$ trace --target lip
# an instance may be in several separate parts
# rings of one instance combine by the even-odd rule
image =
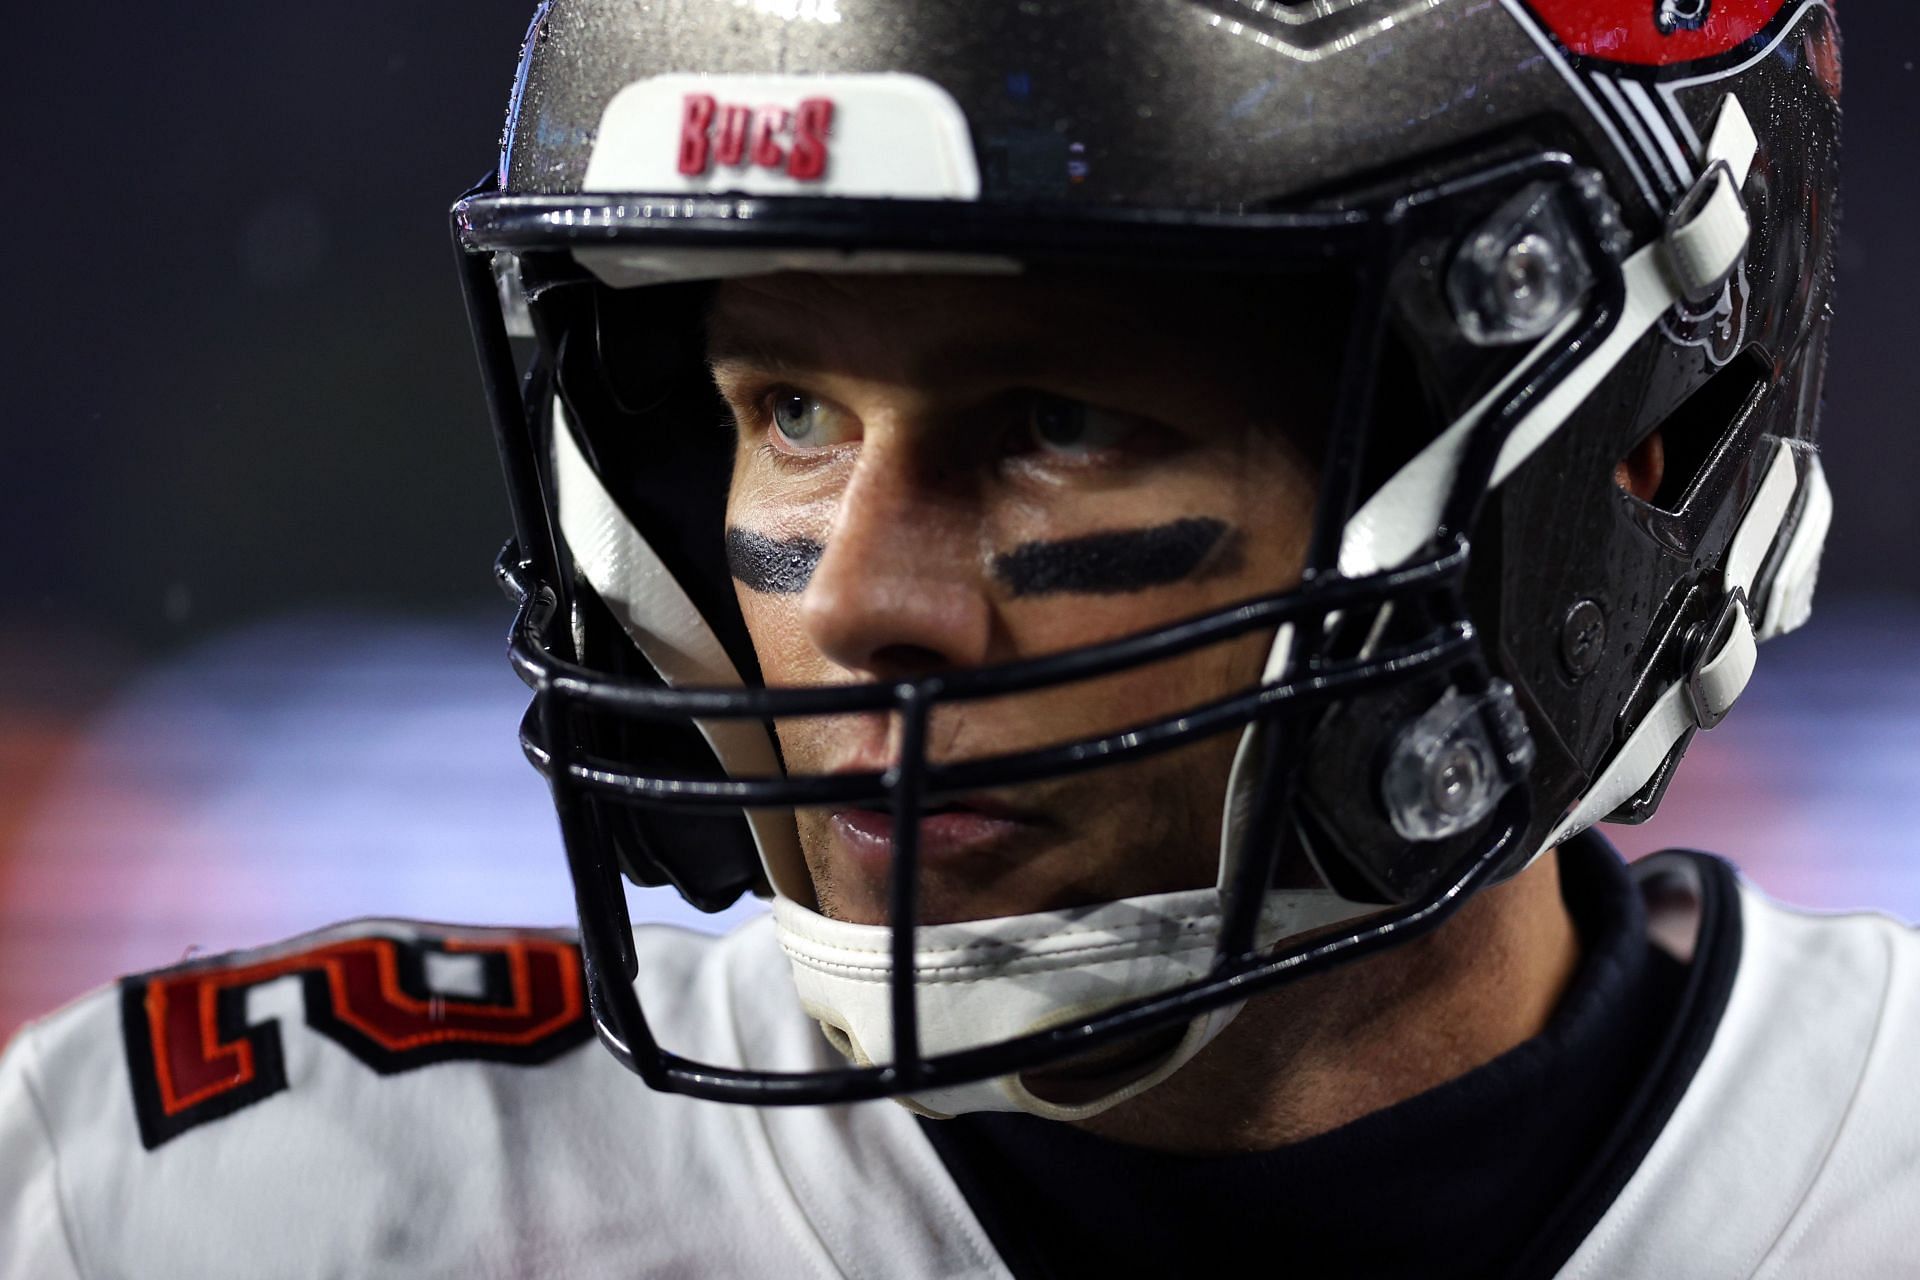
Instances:
[[[922,866],[963,858],[1035,829],[1039,824],[985,798],[943,807],[919,819],[919,858]],[[883,883],[891,868],[894,854],[894,815],[876,809],[850,808],[833,812],[830,822],[838,845],[862,871],[878,883]]]

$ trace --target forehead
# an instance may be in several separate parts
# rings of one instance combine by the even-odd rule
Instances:
[[[1103,273],[1054,271],[995,275],[923,275],[790,273],[725,280],[716,286],[707,313],[708,351],[714,363],[739,362],[769,368],[859,367],[919,381],[995,376],[1020,378],[1066,366],[1094,364],[1211,368],[1300,346],[1276,341],[1309,299],[1317,301],[1329,291],[1325,281],[1162,272]]]

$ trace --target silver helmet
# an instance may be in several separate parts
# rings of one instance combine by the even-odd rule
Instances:
[[[609,1048],[655,1087],[740,1102],[810,1102],[907,1095],[934,1112],[994,1107],[1082,1115],[1175,1069],[1253,992],[1431,929],[1471,893],[1595,822],[1649,817],[1695,731],[1721,719],[1750,677],[1757,642],[1805,620],[1831,506],[1814,441],[1832,277],[1840,61],[1831,5],[1763,0],[692,0],[657,5],[555,0],[539,9],[523,46],[496,171],[454,205],[453,223],[516,528],[498,571],[518,605],[512,660],[535,694],[522,740],[552,784],[575,881],[598,1026]],[[1065,652],[860,684],[767,688],[733,594],[722,517],[732,448],[681,425],[715,415],[701,315],[715,282],[777,271],[954,273],[1137,268],[1241,276],[1326,350],[1318,503],[1299,580],[1214,611]],[[918,819],[946,796],[1132,762],[1223,732],[1237,734],[1214,885],[1015,917],[930,925],[917,920]],[[804,1001],[853,1065],[803,1073],[688,1060],[657,1045],[635,992],[621,875],[715,911],[749,891],[771,896]],[[1261,678],[1212,701],[1073,741],[965,761],[930,758],[925,727],[940,707],[1082,681],[1251,635],[1270,646]],[[894,815],[889,920],[855,926],[817,912],[790,813],[851,803]],[[870,772],[808,774],[785,768],[774,722],[859,712],[898,718],[897,757]],[[1020,1072],[1155,1030],[1171,1034],[1157,1063],[1101,1098],[1067,1105],[1034,1098]],[[1658,492],[1635,496],[1614,482],[1616,464],[1657,433],[1666,457]],[[956,946],[983,958],[965,993],[933,975]],[[805,576],[808,557],[789,546],[767,572]]]

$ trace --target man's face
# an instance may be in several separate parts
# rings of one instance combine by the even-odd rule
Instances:
[[[718,287],[707,318],[713,375],[737,422],[738,444],[727,512],[728,552],[745,621],[769,687],[900,677],[1043,655],[1125,635],[1295,583],[1314,505],[1315,453],[1328,411],[1318,391],[1334,379],[1273,317],[1289,310],[1281,285],[1148,276],[830,276],[791,274],[730,281]],[[922,922],[979,919],[1214,883],[1227,773],[1239,735],[1235,732],[1120,767],[968,796],[922,820]],[[1273,637],[1263,632],[1145,668],[1041,692],[939,707],[929,722],[928,755],[935,763],[973,759],[1104,734],[1222,697],[1257,680]],[[798,812],[801,845],[824,913],[858,923],[885,922],[891,841],[889,816],[860,808]],[[899,731],[889,715],[784,720],[776,727],[788,770],[801,774],[882,769],[897,757]]]

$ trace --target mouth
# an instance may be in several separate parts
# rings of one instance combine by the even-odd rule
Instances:
[[[984,797],[922,808],[918,824],[918,848],[921,864],[930,865],[985,852],[1038,829],[1043,824],[1033,815],[1019,813]],[[830,818],[836,842],[856,866],[882,884],[892,866],[897,816],[888,809],[859,807],[836,810]]]

